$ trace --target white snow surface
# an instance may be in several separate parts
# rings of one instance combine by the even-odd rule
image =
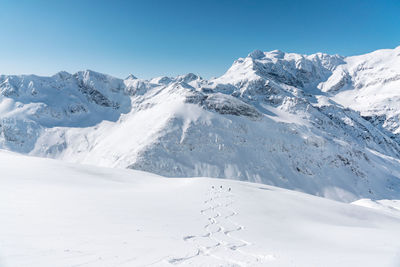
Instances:
[[[60,267],[83,266],[88,267],[137,266],[326,266],[400,267],[400,217],[387,212],[334,201],[298,192],[260,184],[229,180],[205,178],[167,178],[135,170],[111,169],[25,156],[0,150],[0,267]]]
[[[206,80],[192,73],[175,77],[160,77],[145,81],[130,74],[125,80],[88,70],[72,74],[61,72],[51,77],[0,75],[0,148],[26,154],[100,166],[137,169],[171,177],[220,177],[268,184],[347,202],[361,199],[400,199],[400,142],[399,133],[400,99],[397,92],[400,88],[400,47],[393,49],[379,50],[369,54],[351,57],[324,54],[302,55],[279,51],[263,52],[256,50],[244,58],[239,58],[225,74],[215,79]]]
[[[381,210],[391,214],[392,215],[400,217],[400,200],[391,200],[385,199],[377,200],[365,199],[361,199],[354,202],[353,203],[353,204],[370,208]]]

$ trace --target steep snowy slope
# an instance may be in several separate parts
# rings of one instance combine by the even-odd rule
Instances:
[[[399,142],[398,135],[400,131],[399,119],[400,113],[400,46],[395,49],[380,50],[364,55],[345,58],[346,63],[337,68],[331,77],[325,82],[320,84],[320,88],[329,95],[337,102],[345,106],[361,112],[361,115],[374,124],[390,132],[392,138]]]
[[[0,76],[0,147],[33,155],[104,166],[139,169],[171,177],[204,176],[245,180],[268,184],[344,201],[353,201],[360,198],[377,199],[385,198],[400,199],[400,148],[396,133],[360,109],[345,102],[344,92],[359,90],[349,86],[362,77],[372,77],[372,71],[379,82],[385,77],[392,81],[380,85],[395,86],[397,50],[378,51],[368,55],[348,58],[320,53],[308,56],[276,51],[268,52],[254,51],[244,58],[237,59],[224,76],[208,81],[192,74],[175,77],[161,77],[148,80],[138,79],[132,75],[123,80],[90,71],[79,72],[75,74],[60,73],[52,77],[22,76]],[[364,59],[365,69],[358,67]],[[398,110],[396,105],[388,109]],[[346,106],[362,111],[355,111]]]
[[[384,212],[329,200],[265,185],[227,180],[203,178],[168,179],[148,173],[130,170],[122,170],[80,165],[45,159],[22,156],[0,150],[0,267],[108,266],[291,266],[306,267],[313,266],[338,267],[368,266],[397,267],[400,263],[400,217]]]

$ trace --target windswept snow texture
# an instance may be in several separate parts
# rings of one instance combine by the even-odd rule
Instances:
[[[170,177],[186,177],[203,176],[227,178],[268,184],[348,202],[361,198],[372,199],[400,199],[399,129],[400,103],[400,47],[390,50],[381,50],[361,56],[347,57],[323,54],[303,55],[274,51],[268,52],[254,51],[244,58],[239,58],[225,74],[218,78],[206,80],[192,73],[176,77],[160,77],[145,81],[130,75],[124,80],[91,71],[85,71],[72,74],[61,72],[52,77],[22,76],[0,76],[0,148],[32,155],[103,166],[138,169]]]
[[[260,184],[218,179],[196,178],[167,179],[149,173],[131,170],[109,169],[18,155],[10,152],[0,151],[0,267],[60,267],[83,266],[87,267],[152,266],[241,266],[309,267],[313,266],[340,267],[396,267],[400,266],[400,217],[381,211],[338,202],[297,192]]]

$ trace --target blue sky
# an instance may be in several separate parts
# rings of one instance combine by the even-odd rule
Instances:
[[[307,53],[324,52],[333,54],[350,55],[360,54],[383,48],[393,48],[400,45],[400,0],[366,0],[298,1],[278,0],[274,1],[216,0],[192,0],[103,1],[99,0],[93,1],[0,0],[0,74],[26,74],[51,75],[61,70],[72,72],[85,69],[91,69],[123,78],[130,73],[142,78],[147,78],[164,75],[172,76],[192,72],[207,78],[223,74],[236,58],[245,56],[256,48],[265,51],[277,49],[288,52]]]

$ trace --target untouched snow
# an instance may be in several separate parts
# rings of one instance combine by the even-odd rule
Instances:
[[[400,217],[400,200],[390,200],[386,199],[378,200],[365,199],[361,199],[354,202],[353,203],[353,204],[370,208],[381,210],[389,213],[395,216],[396,216]]]
[[[145,172],[102,168],[18,155],[10,152],[0,151],[0,267],[13,267],[118,266],[326,266],[400,267],[400,217],[381,211],[338,202],[297,192],[259,184],[208,178],[192,178],[168,179]]]

